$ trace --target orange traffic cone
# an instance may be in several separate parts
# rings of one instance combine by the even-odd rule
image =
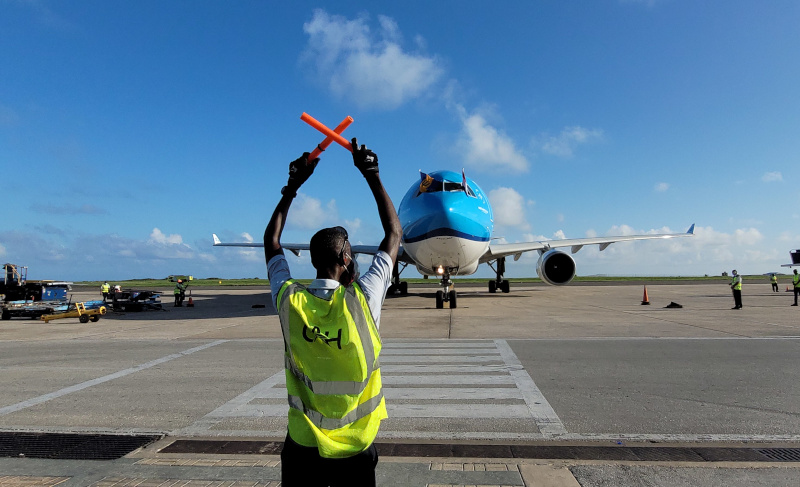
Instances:
[[[650,305],[650,304],[647,291],[646,286],[644,286],[643,298],[641,304],[644,305]]]
[[[790,289],[790,288],[787,284],[786,291],[787,292],[791,292]]]
[[[191,294],[191,290],[190,292],[190,296],[187,305],[187,307],[194,307],[194,305],[193,300]]]

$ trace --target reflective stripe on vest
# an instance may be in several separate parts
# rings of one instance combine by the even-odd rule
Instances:
[[[342,428],[372,413],[380,404],[384,396],[382,392],[380,394],[357,406],[357,408],[346,415],[342,418],[330,418],[315,410],[306,407],[299,397],[290,395],[288,398],[289,406],[304,413],[313,424],[319,428],[327,430],[333,430]]]
[[[289,355],[285,355],[284,365],[292,374],[296,378],[300,381],[314,393],[320,395],[359,394],[364,390],[371,377],[373,371],[379,367],[379,362],[376,360],[373,367],[368,367],[368,371],[367,378],[363,381],[359,382],[351,381],[313,381],[299,370]]]

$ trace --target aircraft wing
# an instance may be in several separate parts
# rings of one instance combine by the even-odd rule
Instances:
[[[571,247],[571,253],[577,253],[583,246],[598,244],[601,251],[613,243],[625,241],[656,239],[666,239],[680,237],[690,237],[694,235],[694,224],[692,224],[688,231],[684,233],[662,234],[654,234],[619,236],[594,237],[588,238],[551,240],[503,244],[491,244],[486,252],[480,260],[481,263],[489,262],[499,258],[514,255],[516,261],[523,252],[536,251],[545,252],[554,248]]]
[[[225,243],[220,240],[216,234],[212,234],[213,240],[213,246],[244,247],[257,247],[264,248],[263,242],[243,242]],[[354,245],[350,243],[354,254],[360,254],[375,255],[378,251],[378,245]],[[290,243],[281,243],[282,248],[291,252],[298,256],[300,255],[300,251],[309,250],[309,243],[302,244]],[[398,250],[397,262],[413,263],[409,256],[403,251],[402,245]]]

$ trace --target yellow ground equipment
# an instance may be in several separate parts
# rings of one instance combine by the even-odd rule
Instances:
[[[42,315],[41,319],[46,323],[53,320],[74,317],[78,317],[81,323],[86,323],[90,321],[95,322],[99,321],[101,315],[105,315],[107,311],[106,306],[100,306],[99,308],[91,309],[86,309],[84,303],[75,303],[75,309],[71,309],[65,312],[47,315]]]

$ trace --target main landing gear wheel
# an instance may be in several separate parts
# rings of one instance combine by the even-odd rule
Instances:
[[[510,288],[509,281],[502,279],[505,271],[505,257],[501,257],[496,260],[496,267],[489,263],[489,265],[496,273],[496,278],[488,283],[489,293],[495,293],[499,290],[505,293],[510,293]]]
[[[393,268],[391,283],[387,291],[387,296],[390,295],[400,294],[402,296],[406,296],[408,293],[408,283],[405,281],[400,281],[400,275],[405,268],[407,267],[407,263],[402,263],[402,269],[400,268],[398,263],[396,262]]]

